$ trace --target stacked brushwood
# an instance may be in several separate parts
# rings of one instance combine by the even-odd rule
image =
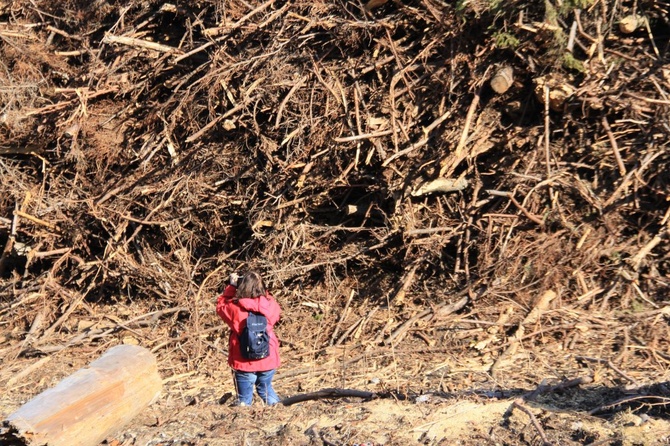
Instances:
[[[314,332],[315,348],[346,343],[389,345],[413,340],[432,348],[455,313],[500,326],[499,337],[451,338],[446,350],[501,359],[517,341],[535,341],[521,330],[525,323],[548,324],[546,316],[529,317],[539,297],[554,293],[544,309],[571,308],[551,316],[561,340],[594,357],[589,345],[621,345],[633,338],[652,346],[618,359],[640,362],[670,346],[654,329],[670,294],[670,79],[668,3],[649,1],[476,2],[412,1],[408,2],[286,1],[245,2],[81,1],[0,1],[0,272],[0,351],[9,359],[117,342],[118,337],[135,336],[177,368],[193,369],[219,354],[220,323],[211,304],[231,271],[258,268],[285,310],[279,330],[287,353]],[[633,327],[623,332],[592,323],[589,334],[595,344],[581,343],[583,316],[596,314]]]

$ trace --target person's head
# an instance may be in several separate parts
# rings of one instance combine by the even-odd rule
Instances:
[[[236,298],[254,298],[266,294],[266,289],[263,281],[259,273],[255,271],[247,271],[239,281],[236,293]]]

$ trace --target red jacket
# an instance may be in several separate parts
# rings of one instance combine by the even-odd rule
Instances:
[[[222,295],[218,298],[216,310],[218,315],[224,320],[231,330],[229,338],[228,355],[228,364],[235,370],[249,372],[269,371],[280,367],[279,344],[278,340],[272,328],[278,321],[280,317],[280,307],[274,298],[268,293],[264,296],[234,300],[237,288],[229,284]],[[246,320],[250,310],[264,315],[268,321],[268,330],[270,346],[269,356],[259,360],[250,360],[242,357],[239,339],[239,335],[246,325]]]

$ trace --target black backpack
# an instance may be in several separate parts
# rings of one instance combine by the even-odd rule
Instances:
[[[267,332],[267,318],[261,314],[253,312],[249,312],[247,319],[246,324],[239,337],[240,341],[241,353],[244,358],[252,360],[256,360],[265,358],[269,356],[269,336]]]

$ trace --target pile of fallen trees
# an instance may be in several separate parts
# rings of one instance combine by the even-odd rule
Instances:
[[[479,332],[474,338],[450,339],[453,353],[476,344],[478,354],[495,358],[520,340],[536,341],[542,314],[527,322],[540,297],[549,291],[559,296],[542,310],[567,306],[577,313],[558,314],[562,342],[585,335],[572,319],[595,311],[614,321],[623,312],[664,309],[670,285],[669,137],[670,77],[667,12],[661,2],[546,1],[544,9],[530,2],[368,2],[201,2],[192,5],[130,1],[110,3],[22,1],[0,3],[0,172],[0,313],[6,333],[0,350],[8,359],[112,342],[112,337],[133,337],[190,370],[221,351],[214,337],[221,329],[211,304],[232,269],[259,268],[286,310],[282,338],[289,351],[310,331],[322,346],[359,342],[392,345],[410,338],[432,349],[458,313],[468,320],[460,324],[496,323],[496,332]],[[667,348],[667,339],[641,329],[661,313],[653,313],[628,331],[612,332],[592,321],[592,339],[621,346],[635,337],[654,347],[626,356],[644,360]]]

